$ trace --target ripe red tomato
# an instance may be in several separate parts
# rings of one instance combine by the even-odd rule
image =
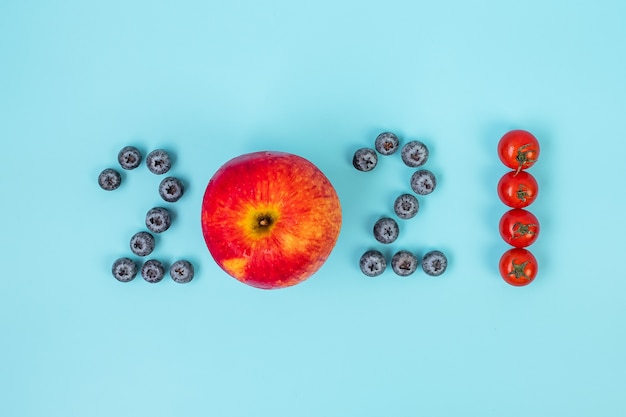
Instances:
[[[538,271],[538,267],[536,259],[532,253],[526,249],[518,248],[512,248],[505,252],[502,256],[499,263],[499,268],[501,276],[508,284],[515,286],[523,286],[532,282],[535,278]]]
[[[540,230],[540,226],[537,218],[527,210],[514,208],[508,211],[501,217],[499,227],[500,233],[504,241],[517,248],[521,248],[526,247],[534,243],[538,236]]]
[[[538,184],[534,177],[526,171],[521,171],[517,174],[513,171],[512,171],[505,174],[500,180],[497,187],[498,194],[502,202],[506,205],[513,208],[523,208],[528,206],[536,199],[538,192]]]
[[[498,144],[498,154],[500,159],[506,166],[519,172],[532,166],[539,157],[540,149],[538,141],[534,135],[527,131],[523,130],[511,130],[503,135]]]

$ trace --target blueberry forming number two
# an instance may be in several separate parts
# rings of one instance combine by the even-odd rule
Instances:
[[[132,236],[129,243],[129,248],[133,255],[143,258],[150,255],[154,251],[156,242],[153,234],[162,234],[170,228],[172,221],[171,211],[164,207],[153,207],[145,214],[145,225],[148,231],[139,231]],[[172,167],[172,160],[169,153],[162,149],[156,149],[148,154],[145,160],[146,165],[149,171],[157,175],[162,175],[170,171]],[[163,200],[169,203],[175,203],[184,196],[184,185],[180,179],[171,176],[163,179],[160,183],[158,189],[159,194]],[[130,282],[135,278],[139,270],[137,263],[129,257],[122,257],[115,260],[112,266],[111,271],[114,278],[121,282]],[[128,171],[138,168],[141,164],[143,157],[141,151],[133,146],[125,146],[118,152],[117,160],[121,168]],[[190,261],[184,260],[178,260],[172,264],[169,270],[172,280],[178,283],[188,283],[194,278],[194,268]],[[166,269],[163,263],[156,259],[151,259],[144,262],[140,270],[145,281],[152,283],[160,282],[164,277]],[[113,191],[120,187],[122,180],[120,172],[112,168],[106,168],[98,175],[98,183],[101,188],[107,191]]]
[[[412,168],[420,168],[411,175],[409,184],[414,194],[409,193],[403,193],[396,198],[393,205],[393,209],[397,218],[404,220],[412,219],[419,213],[419,199],[413,194],[420,196],[426,196],[432,193],[437,187],[437,179],[431,171],[421,168],[429,160],[430,152],[427,146],[423,142],[416,140],[409,141],[400,148],[400,141],[397,135],[391,132],[383,132],[378,135],[374,142],[374,149],[365,147],[358,149],[353,156],[352,164],[358,171],[367,172],[374,170],[379,161],[377,153],[385,157],[394,154],[400,149],[400,157],[405,166]],[[441,251],[430,251],[419,261],[417,255],[407,250],[398,250],[392,257],[390,263],[393,271],[400,276],[408,276],[414,273],[420,265],[426,274],[432,276],[441,275],[447,268],[447,259]],[[400,232],[400,228],[397,222],[391,217],[383,216],[373,225],[373,236],[378,243],[389,245],[396,241]],[[381,251],[370,249],[364,252],[359,261],[359,266],[362,273],[367,276],[374,277],[383,273],[387,265],[387,261]]]

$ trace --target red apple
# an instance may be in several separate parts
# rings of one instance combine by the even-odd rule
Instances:
[[[316,272],[328,258],[337,241],[342,222],[340,201],[329,179],[311,162],[299,156],[281,152],[265,151],[241,155],[227,162],[211,178],[206,188],[203,200],[201,218],[203,235],[210,253],[221,268],[231,276],[248,285],[264,289],[282,288],[300,283]]]

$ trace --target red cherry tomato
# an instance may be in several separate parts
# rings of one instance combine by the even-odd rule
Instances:
[[[521,248],[526,247],[534,243],[538,236],[540,230],[540,226],[538,220],[533,214],[526,210],[522,209],[511,209],[502,215],[499,225],[500,233],[504,241],[517,248]]]
[[[501,161],[508,167],[512,169],[517,173],[532,166],[539,157],[540,149],[538,141],[534,135],[527,131],[523,130],[511,130],[503,135],[498,144],[498,154]]]
[[[526,249],[518,248],[512,248],[505,252],[500,259],[499,266],[500,273],[504,281],[514,286],[523,286],[532,282],[537,275],[538,267],[536,259],[532,253]]]
[[[513,208],[523,208],[533,203],[537,196],[538,192],[538,184],[534,177],[526,171],[521,171],[517,174],[513,171],[505,174],[500,180],[497,187],[498,194],[502,202],[506,205]]]

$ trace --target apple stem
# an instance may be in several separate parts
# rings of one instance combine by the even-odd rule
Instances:
[[[265,228],[269,227],[273,223],[273,219],[270,215],[266,214],[262,214],[257,217],[258,227]]]

